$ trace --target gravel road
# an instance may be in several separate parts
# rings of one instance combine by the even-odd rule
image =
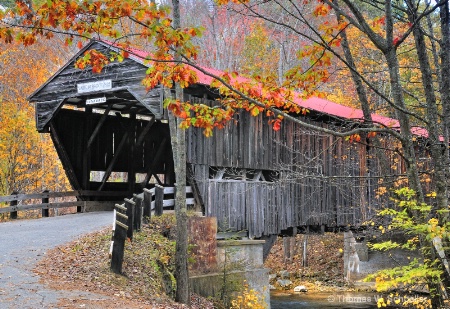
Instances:
[[[0,309],[15,309],[56,308],[57,299],[104,299],[106,296],[79,291],[60,291],[52,290],[39,283],[39,276],[33,273],[36,262],[45,257],[46,251],[61,244],[69,242],[84,234],[99,230],[107,226],[112,226],[113,212],[93,212],[30,220],[22,220],[0,223]]]

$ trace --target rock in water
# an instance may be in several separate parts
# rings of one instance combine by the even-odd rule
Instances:
[[[301,285],[300,286],[296,286],[294,289],[294,292],[298,293],[303,292],[307,292],[307,288],[305,286]]]

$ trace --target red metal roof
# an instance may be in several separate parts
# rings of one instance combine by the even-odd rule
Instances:
[[[312,111],[314,111],[336,117],[356,121],[364,121],[363,113],[361,109],[357,109],[342,105],[321,98],[313,97],[305,100],[301,99],[299,94],[295,102],[300,106]],[[399,129],[399,124],[398,120],[377,114],[372,114],[372,118],[373,122],[387,127]],[[129,48],[130,57],[141,62],[150,55],[149,53],[135,48]],[[209,86],[212,82],[213,78],[205,74],[197,69],[193,68],[193,70],[197,73],[198,79],[198,83]],[[415,135],[426,137],[428,136],[427,130],[421,127],[412,127],[411,132]],[[225,72],[218,70],[201,66],[199,68],[216,76],[221,76]],[[241,82],[248,82],[249,79],[239,76],[234,81]],[[103,41],[109,45],[115,45],[111,42]]]

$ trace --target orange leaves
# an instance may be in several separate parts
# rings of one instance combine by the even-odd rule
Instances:
[[[103,54],[102,53],[95,50],[87,50],[83,56],[76,60],[75,64],[75,68],[76,67],[80,69],[84,69],[91,65],[92,69],[92,73],[99,73],[102,71],[103,67],[109,63],[109,59]]]
[[[354,135],[347,136],[345,139],[345,140],[350,142],[351,143],[356,142],[360,142],[361,138],[359,134],[352,134]]]
[[[185,88],[197,82],[198,80],[197,74],[189,66],[182,64],[177,64],[169,62],[173,59],[169,57],[166,62],[152,62],[152,65],[147,69],[145,77],[142,82],[143,84],[148,90],[154,88],[156,85],[161,84],[167,87],[171,88],[175,82],[179,83],[182,88]]]
[[[344,139],[347,141],[351,143],[356,142],[360,142],[361,140],[361,136],[358,134],[355,134],[348,136]],[[367,138],[373,138],[377,136],[377,132],[372,132],[374,131],[367,133]]]
[[[373,138],[377,136],[377,132],[369,132],[367,135],[368,138]]]
[[[124,16],[131,16],[133,8],[129,2],[120,2],[123,3],[120,9],[121,14]]]
[[[7,28],[8,29],[0,29],[0,38],[3,38],[5,42],[5,43],[9,44],[13,42],[13,38],[11,29]]]
[[[330,8],[329,6],[322,3],[321,3],[317,5],[314,10],[313,13],[314,16],[324,16],[328,14],[330,10]]]
[[[19,189],[23,192],[36,192],[46,188],[53,190],[57,181],[61,186],[64,182],[58,174],[64,175],[50,139],[45,135],[38,134],[34,125],[34,108],[24,98],[45,81],[51,74],[50,70],[55,69],[52,65],[60,60],[57,52],[61,48],[55,48],[55,43],[47,44],[47,41],[42,40],[35,45],[25,49],[19,44],[14,42],[6,47],[3,41],[0,45],[0,66],[15,69],[0,73],[0,84],[4,86],[0,100],[1,110],[0,119],[0,194],[6,195],[10,193],[12,189]]]
[[[212,107],[202,104],[192,104],[189,102],[182,102],[175,100],[166,99],[163,105],[177,117],[183,119],[179,128],[186,129],[192,126],[193,127],[203,128],[204,135],[208,137],[211,136],[214,128],[223,128],[232,118],[234,114],[234,110],[229,108]]]

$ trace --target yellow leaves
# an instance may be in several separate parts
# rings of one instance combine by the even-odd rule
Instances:
[[[385,301],[384,302],[384,297],[383,299],[382,297],[378,299],[377,302],[377,307],[379,308],[386,307],[387,305]]]
[[[244,285],[244,288],[242,292],[236,298],[231,301],[231,305],[230,309],[263,309],[267,308],[267,303],[266,305],[262,297],[258,292],[253,289],[249,289],[248,285]]]
[[[383,186],[380,186],[376,191],[376,198],[379,198],[387,193],[387,188]]]
[[[436,192],[434,191],[425,195],[428,197],[435,198],[436,198]]]
[[[250,110],[251,115],[255,117],[259,115],[259,113],[263,111],[263,108],[257,106],[253,106]]]

